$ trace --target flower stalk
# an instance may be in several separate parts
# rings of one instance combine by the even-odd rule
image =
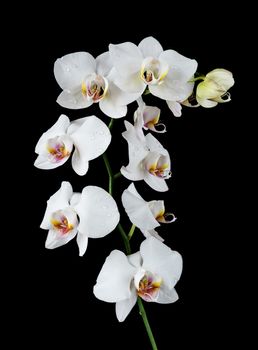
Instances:
[[[139,312],[142,317],[147,333],[149,337],[150,342],[153,350],[158,350],[155,340],[155,339],[152,332],[147,316],[145,309],[143,305],[143,303],[140,297],[137,298],[137,299],[139,310]]]
[[[149,322],[147,316],[144,306],[139,296],[137,300],[138,303],[140,315],[141,315],[145,326],[146,331],[148,335],[152,348],[152,350],[158,350]],[[132,225],[130,230],[128,234],[127,235],[121,224],[120,222],[117,227],[120,233],[123,240],[127,256],[131,254],[130,238],[131,239],[134,233],[135,229],[135,225]],[[106,167],[109,178],[109,193],[112,197],[113,195],[113,183],[114,179],[120,177],[122,173],[118,172],[114,177],[111,166],[107,156],[107,155],[106,151],[103,155],[103,159]],[[113,126],[114,120],[115,119],[111,119],[111,120],[108,127],[111,130]]]

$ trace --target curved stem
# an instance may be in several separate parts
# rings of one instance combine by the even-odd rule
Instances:
[[[114,120],[112,117],[109,123],[108,127],[110,130],[111,131],[113,127],[114,121]]]
[[[113,175],[111,167],[107,156],[106,151],[103,155],[104,162],[109,176],[109,193],[112,197],[113,189]]]
[[[130,255],[131,253],[131,249],[128,237],[123,228],[121,224],[119,223],[117,227],[120,232],[121,235],[124,242],[125,247],[127,255]]]
[[[199,76],[197,77],[192,79],[188,81],[189,83],[201,80],[204,80],[205,78],[205,76]]]
[[[128,239],[129,241],[132,237],[136,227],[134,224],[131,226],[131,228],[128,234]]]
[[[142,302],[140,298],[138,297],[137,301],[138,303],[139,309],[148,335],[150,340],[151,345],[153,350],[158,350],[148,319]],[[122,237],[125,247],[127,256],[131,254],[130,240],[135,230],[135,225],[132,225],[128,235],[126,233],[123,228],[121,224],[119,223],[117,227]],[[113,183],[114,179],[119,177],[121,174],[120,172],[116,174],[114,176],[107,156],[106,151],[103,155],[103,159],[108,173],[109,179],[109,193],[112,197],[113,195]],[[110,123],[109,124],[109,129],[112,129],[113,124],[115,119],[111,119]]]
[[[118,178],[122,175],[120,171],[114,175],[113,178],[114,180]]]
[[[142,298],[138,297],[137,300],[139,308],[140,314],[142,317],[147,333],[149,337],[150,343],[151,341],[152,349],[154,350],[158,350],[153,334],[148,320],[146,312],[141,299]]]

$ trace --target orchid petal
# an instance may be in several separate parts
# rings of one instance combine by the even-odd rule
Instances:
[[[78,231],[86,235],[91,238],[98,238],[103,237],[113,231],[119,222],[120,216],[116,203],[112,196],[100,187],[92,186],[88,186],[83,189],[80,202],[74,207],[79,216],[80,222],[78,227]]]
[[[143,263],[142,267],[147,271],[150,271],[155,274],[161,276],[164,283],[169,289],[172,289],[180,278],[182,271],[182,259],[181,255],[177,252],[172,250],[167,246],[153,237],[150,237],[143,241],[140,247],[140,252],[143,259]]]
[[[132,292],[130,286],[134,275],[135,269],[129,262],[125,254],[118,250],[113,250],[110,255],[106,258],[105,262],[98,276],[96,284],[93,291],[94,295],[99,299],[108,302],[117,302],[131,298]]]

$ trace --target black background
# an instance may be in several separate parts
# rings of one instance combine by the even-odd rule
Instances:
[[[233,322],[237,323],[239,298],[235,291],[237,280],[236,275],[240,274],[241,264],[237,258],[236,246],[241,238],[234,229],[239,191],[239,141],[237,129],[241,119],[240,68],[238,22],[230,9],[222,9],[212,14],[208,8],[196,9],[184,8],[172,10],[128,9],[129,4],[119,4],[120,9],[118,13],[113,8],[101,9],[102,17],[94,6],[85,10],[77,7],[74,11],[67,10],[57,15],[39,7],[29,19],[29,29],[24,32],[23,39],[26,44],[26,70],[22,73],[30,92],[26,99],[30,102],[25,111],[26,120],[28,168],[21,162],[20,173],[26,172],[23,197],[26,201],[27,234],[20,239],[25,247],[19,250],[24,268],[15,270],[15,289],[19,307],[11,315],[11,323],[24,326],[21,335],[26,344],[62,347],[69,344],[74,349],[150,349],[147,336],[136,306],[123,324],[118,323],[115,314],[115,306],[98,300],[93,296],[92,289],[105,258],[114,249],[123,249],[123,243],[117,230],[102,239],[90,240],[85,256],[80,258],[75,240],[60,248],[48,251],[44,247],[47,232],[39,228],[46,206],[46,201],[59,187],[62,181],[70,181],[75,191],[81,191],[85,185],[97,185],[107,189],[108,177],[101,157],[91,162],[89,172],[83,178],[75,174],[69,161],[61,167],[47,171],[36,169],[33,165],[36,156],[34,148],[39,137],[64,113],[72,120],[94,114],[107,123],[110,119],[100,111],[97,105],[83,110],[74,111],[61,108],[55,101],[60,91],[53,74],[54,61],[65,54],[78,51],[88,51],[95,57],[108,49],[109,42],[115,44],[127,41],[137,44],[146,36],[153,36],[159,40],[165,50],[170,48],[198,61],[198,71],[205,73],[215,68],[224,68],[233,72],[236,83],[231,90],[232,102],[209,109],[183,107],[182,118],[175,118],[169,110],[165,102],[149,95],[145,99],[147,104],[159,106],[162,110],[161,119],[167,126],[167,134],[154,134],[170,152],[173,176],[168,182],[170,190],[165,193],[157,193],[141,181],[134,184],[145,200],[164,199],[167,210],[174,212],[178,219],[174,224],[160,227],[159,232],[165,239],[165,243],[182,254],[184,263],[183,274],[176,288],[180,298],[176,303],[168,305],[146,304],[146,309],[159,349],[183,349],[190,342],[191,346],[202,349],[231,343],[235,333],[229,326]],[[115,173],[128,162],[126,141],[120,135],[124,128],[122,119],[115,121],[112,143],[107,151]],[[120,199],[122,192],[131,182],[121,177],[115,184],[114,193],[121,213],[123,226],[129,231],[130,224],[123,212]],[[143,237],[138,230],[132,240],[132,250],[136,252]],[[134,102],[129,106],[128,115],[124,118],[130,121],[137,106]],[[230,39],[224,25],[227,18],[231,18]]]

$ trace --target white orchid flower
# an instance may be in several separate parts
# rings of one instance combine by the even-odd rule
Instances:
[[[171,213],[165,213],[165,208],[163,200],[153,200],[149,202],[145,201],[140,195],[137,191],[133,183],[122,193],[122,203],[129,218],[132,223],[141,230],[145,237],[153,236],[159,240],[164,241],[164,239],[158,235],[158,234],[154,229],[160,226],[160,223],[170,223],[175,221],[176,217]]]
[[[94,287],[94,295],[99,299],[107,302],[116,303],[116,315],[119,321],[123,322],[130,312],[135,304],[138,296],[148,302],[155,302],[163,304],[173,303],[178,300],[178,295],[174,288],[182,273],[182,259],[181,255],[153,237],[149,237],[143,241],[140,247],[140,251],[127,257],[124,253],[118,250],[114,250],[107,258],[98,276],[96,285]]]
[[[152,37],[147,37],[141,41],[137,48],[135,44],[128,42],[116,45],[110,44],[109,49],[110,54],[116,73],[113,75],[115,84],[123,90],[141,95],[147,87],[152,94],[162,99],[173,102],[185,100],[191,93],[194,84],[189,81],[193,76],[197,68],[197,61],[185,57],[173,50],[169,50],[163,51],[162,47],[158,41]]]
[[[219,103],[223,103],[231,101],[229,90],[234,84],[233,74],[229,71],[224,69],[215,69],[210,72],[204,77],[203,76],[203,81],[198,84],[196,91],[196,99],[199,104],[203,107],[208,108],[215,107]]]
[[[159,122],[160,114],[161,110],[157,107],[151,106],[147,106],[143,101],[141,97],[137,100],[138,104],[138,108],[135,112],[134,115],[134,127],[146,130],[150,130],[158,133],[162,133],[166,132],[166,128],[164,124],[160,123]]]
[[[55,194],[51,196],[47,202],[47,208],[42,222],[40,226],[42,229],[49,230],[45,245],[49,249],[53,249],[61,246],[67,243],[77,235],[77,242],[79,249],[79,255],[83,256],[87,248],[88,242],[88,238],[101,238],[112,232],[119,222],[120,216],[116,203],[110,194],[101,188],[94,186],[86,186],[81,193],[74,193],[70,182],[62,182],[60,189]]]
[[[37,168],[44,169],[53,169],[65,163],[70,156],[74,147],[74,151],[72,157],[72,166],[75,172],[80,175],[84,175],[87,173],[89,165],[89,161],[98,157],[105,152],[111,141],[111,135],[109,130],[105,123],[95,116],[91,116],[75,120],[72,123],[67,116],[61,115],[55,124],[41,136],[36,146],[35,151],[38,155],[38,156],[34,164]]]
[[[71,109],[78,109],[90,107],[94,103],[99,103],[99,106],[103,113],[112,118],[119,118],[125,116],[127,112],[127,105],[136,99],[136,95],[124,92],[117,87],[112,80],[112,76],[111,72],[112,68],[109,52],[106,52],[100,55],[95,59],[92,55],[86,52],[77,52],[66,55],[59,59],[57,59],[54,65],[54,73],[56,80],[63,91],[58,97],[57,102],[62,106]]]
[[[170,164],[170,158],[167,151],[154,136],[149,133],[145,137],[142,131],[135,127],[125,120],[126,131],[122,133],[123,137],[127,140],[129,152],[129,164],[125,167],[123,166],[120,170],[123,176],[132,181],[144,180],[147,184],[155,190],[161,192],[167,191],[168,187],[165,180],[171,177]]]

